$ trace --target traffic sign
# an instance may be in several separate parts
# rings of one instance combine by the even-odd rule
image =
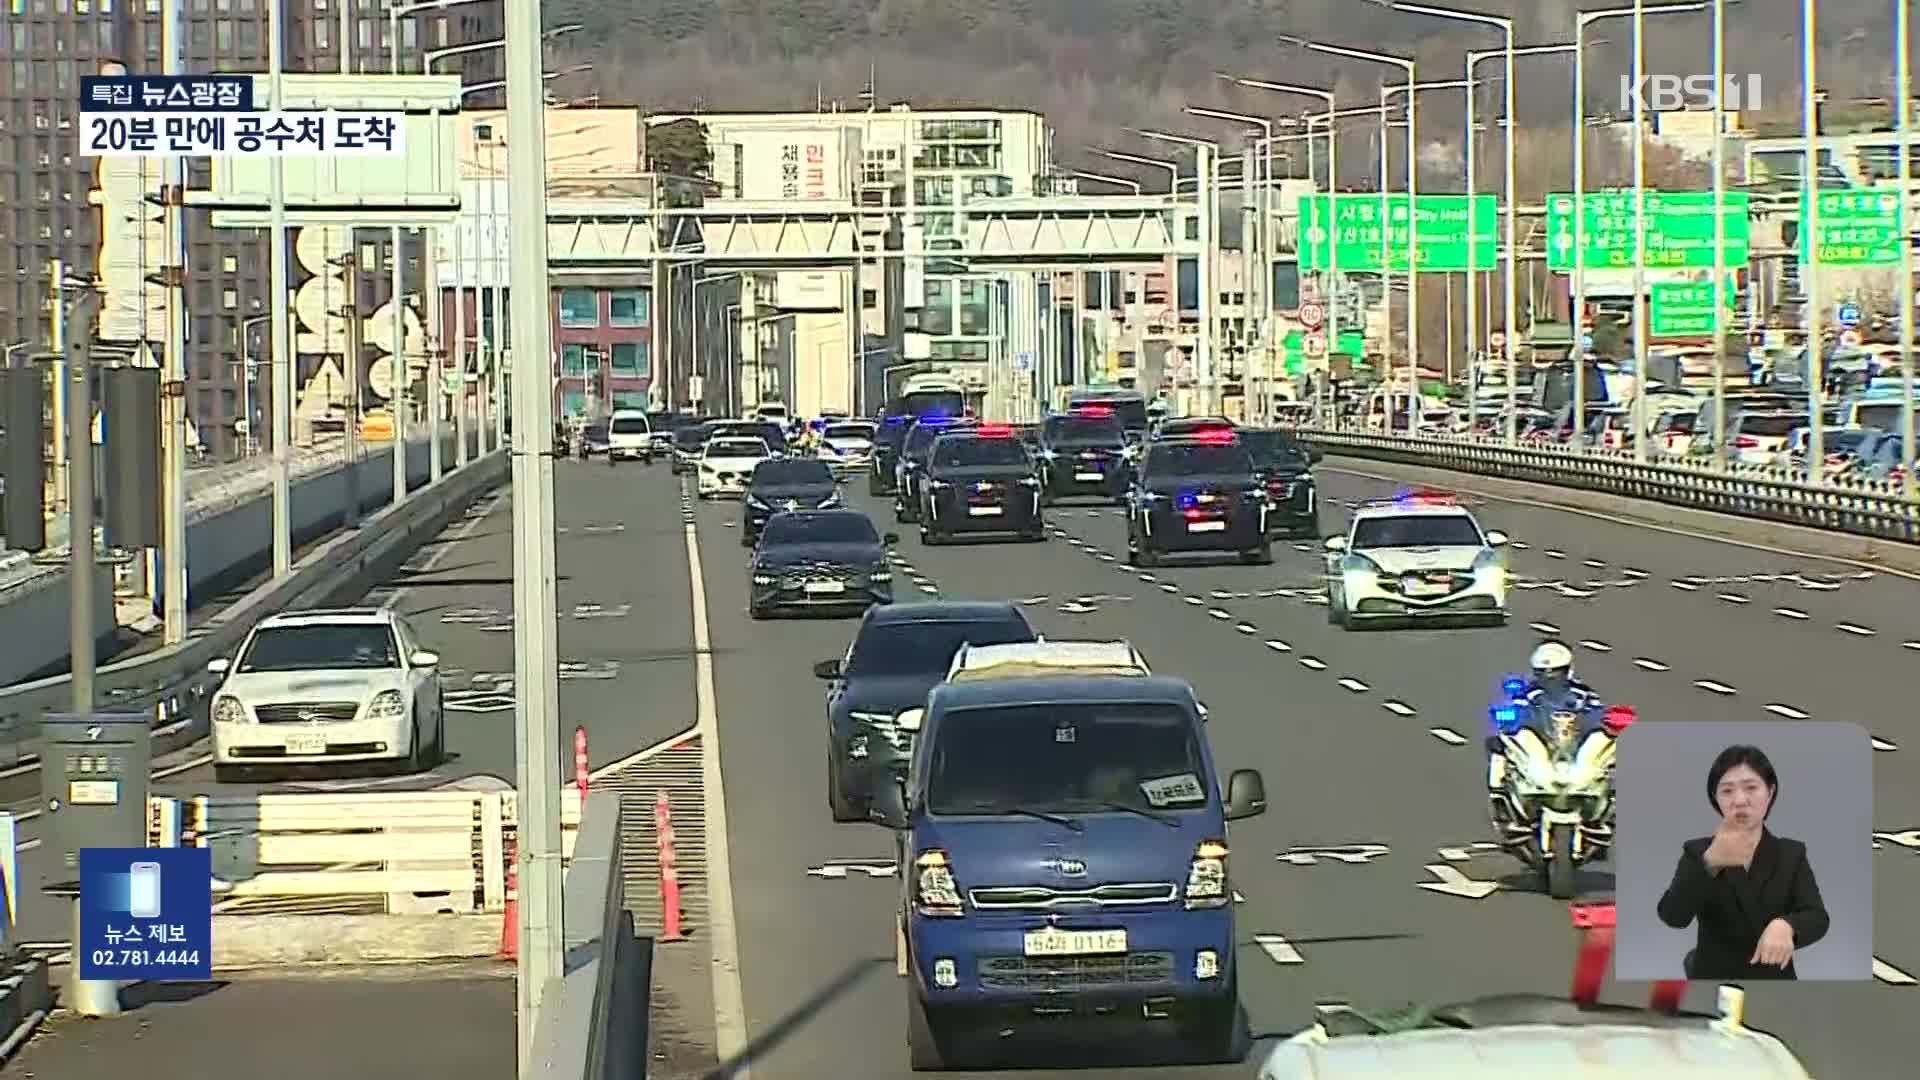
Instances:
[[[1409,230],[1408,200],[1406,194],[1343,194],[1302,196],[1299,203],[1300,232],[1306,241],[1298,246],[1300,270],[1327,270],[1331,260],[1339,271],[1361,272],[1406,271]],[[1447,272],[1470,269],[1487,270],[1497,267],[1497,198],[1492,195],[1419,195],[1415,204],[1418,211],[1417,249],[1420,271]]]
[[[1645,267],[1652,269],[1709,268],[1714,265],[1713,193],[1648,191],[1644,193]],[[1629,269],[1634,266],[1636,250],[1635,229],[1636,198],[1631,191],[1585,192],[1581,239],[1584,252],[1580,263],[1584,269]],[[1573,268],[1573,194],[1556,192],[1547,197],[1548,269],[1565,273]],[[1725,220],[1725,265],[1738,266],[1747,263],[1750,231],[1748,194],[1726,192],[1722,206]]]
[[[1900,261],[1901,201],[1897,187],[1883,186],[1862,191],[1821,193],[1817,207],[1816,226],[1818,232],[1817,265],[1824,266],[1892,265]],[[1807,259],[1806,230],[1802,229],[1799,246],[1801,262]],[[1806,203],[1804,193],[1801,200],[1802,221],[1806,221]]]
[[[1309,329],[1319,329],[1325,322],[1325,310],[1317,303],[1302,303],[1298,310],[1298,317],[1302,324]]]
[[[1839,325],[1846,328],[1850,328],[1858,325],[1862,317],[1861,307],[1856,303],[1849,300],[1838,305],[1836,312],[1836,320]]]
[[[1711,281],[1678,283],[1653,283],[1650,287],[1650,312],[1649,335],[1655,337],[1687,337],[1710,336],[1714,333],[1713,289]],[[1729,279],[1723,292],[1723,302],[1730,315],[1735,307],[1733,283]]]
[[[1309,358],[1317,358],[1325,355],[1327,344],[1325,333],[1316,331],[1304,335],[1302,343],[1302,350]]]

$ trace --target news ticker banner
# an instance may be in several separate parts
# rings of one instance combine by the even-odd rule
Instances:
[[[81,99],[81,156],[192,157],[235,156],[374,156],[406,153],[404,113],[328,111],[274,111],[258,109],[253,75],[207,75],[136,75],[83,77]]]

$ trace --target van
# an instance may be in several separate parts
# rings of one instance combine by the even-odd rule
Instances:
[[[1238,769],[1221,784],[1192,686],[1180,679],[1142,674],[1061,674],[946,682],[895,722],[918,732],[906,775],[874,791],[871,818],[894,831],[902,885],[895,918],[896,970],[907,982],[909,1063],[916,1071],[963,1067],[975,1043],[993,1043],[996,1057],[1009,1049],[997,1036],[1067,1028],[1168,1028],[1202,1058],[1235,1061],[1244,1046],[1245,1024],[1239,1001],[1227,823],[1264,813],[1267,801],[1259,772]]]
[[[651,425],[645,412],[641,410],[617,410],[611,414],[608,426],[608,455],[610,463],[622,460],[639,460],[648,464],[653,460],[655,449]]]

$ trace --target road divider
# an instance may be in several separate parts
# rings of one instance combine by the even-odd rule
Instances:
[[[445,475],[440,483],[420,490],[399,506],[390,506],[365,519],[359,528],[340,533],[310,550],[284,579],[263,584],[196,628],[198,633],[184,642],[101,667],[95,677],[98,711],[153,716],[155,759],[191,745],[207,735],[206,697],[219,679],[206,671],[207,662],[230,653],[259,619],[274,612],[326,605],[360,594],[371,581],[391,572],[507,476],[507,455],[496,452]],[[15,803],[38,794],[38,746],[42,716],[70,708],[70,676],[61,675],[0,689],[0,801]]]

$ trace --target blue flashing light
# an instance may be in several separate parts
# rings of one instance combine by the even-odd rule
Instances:
[[[1178,494],[1176,502],[1179,507],[1183,509],[1192,507],[1196,505],[1198,501],[1196,493],[1188,491],[1183,491]]]
[[[905,424],[914,418],[904,415],[885,416],[884,423],[890,425]]]
[[[1520,728],[1519,710],[1511,707],[1497,707],[1490,708],[1491,719],[1494,729],[1500,734],[1512,734]]]
[[[1506,696],[1514,698],[1520,697],[1525,692],[1526,686],[1525,681],[1517,677],[1508,677],[1502,684],[1502,691]]]

